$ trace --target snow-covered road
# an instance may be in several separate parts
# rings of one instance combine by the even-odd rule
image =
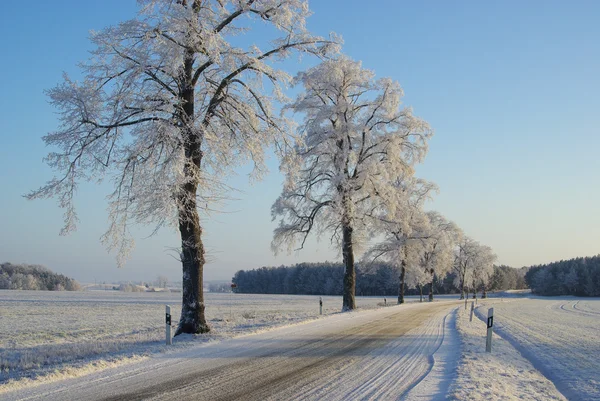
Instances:
[[[494,330],[505,338],[527,358],[532,362],[534,367],[545,375],[567,399],[574,401],[595,401],[600,399],[600,300],[569,297],[552,297],[515,300],[510,302],[494,300],[487,301],[486,306],[479,309],[477,314],[481,319],[487,314],[487,306],[494,306]]]
[[[335,315],[328,318],[271,331],[157,356],[145,361],[95,373],[90,375],[3,394],[3,400],[27,399],[62,400],[70,399],[103,400],[167,399],[178,400],[257,400],[280,399],[329,400],[364,399],[382,400],[393,399],[444,399],[456,368],[459,352],[458,342],[454,328],[456,302],[438,302],[431,304],[411,304],[368,311]]]

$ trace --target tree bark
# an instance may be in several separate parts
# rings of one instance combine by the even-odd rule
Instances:
[[[205,253],[202,238],[202,231],[196,201],[201,164],[203,155],[201,150],[202,138],[193,128],[194,114],[194,98],[193,75],[194,53],[187,51],[184,58],[184,66],[181,78],[183,86],[179,95],[183,102],[180,118],[184,146],[185,164],[184,169],[185,181],[178,196],[179,227],[182,243],[182,249],[181,253],[183,274],[182,283],[182,309],[179,323],[175,336],[184,333],[205,333],[211,330],[205,319],[205,306],[203,290],[203,269],[205,262]]]
[[[482,299],[486,299],[487,297],[487,290],[485,286],[484,286],[482,290]]]
[[[406,263],[405,258],[401,263],[401,270],[399,286],[398,300],[398,304],[403,304],[404,302],[404,294],[406,266]]]
[[[342,229],[343,231],[343,237],[342,250],[343,260],[345,267],[345,271],[343,283],[343,301],[342,312],[348,311],[356,309],[355,298],[355,287],[356,275],[355,271],[353,250],[352,235],[353,229],[348,225],[344,225]]]
[[[420,295],[420,302],[423,302],[423,289],[421,285],[417,286],[419,287]]]
[[[193,209],[187,209],[192,213],[180,212],[180,220],[179,227],[182,239],[182,262],[183,268],[182,309],[179,323],[175,336],[184,333],[205,333],[211,330],[205,319],[205,306],[203,290],[203,269],[205,261],[204,253],[204,249],[201,237],[202,233],[202,228],[200,227],[198,213],[194,204]],[[193,221],[186,221],[191,217]]]
[[[434,274],[432,274],[430,283],[429,284],[429,296],[428,298],[430,303],[431,302],[434,300],[433,292],[433,288]]]

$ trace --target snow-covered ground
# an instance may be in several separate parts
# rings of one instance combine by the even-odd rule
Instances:
[[[565,400],[563,396],[557,391],[553,383],[546,378],[507,341],[495,334],[493,336],[493,346],[492,353],[485,352],[485,343],[487,328],[486,323],[474,316],[470,322],[470,314],[471,300],[469,300],[467,310],[462,305],[459,309],[456,323],[460,339],[462,351],[455,380],[450,391],[449,398],[459,400],[536,400],[540,401]],[[507,300],[494,305],[495,311],[498,304],[509,305]],[[484,311],[487,318],[487,306],[479,306]],[[523,301],[511,301],[511,304],[520,305]],[[494,318],[500,320],[503,319],[496,312]],[[484,305],[489,305],[491,301],[485,301]]]
[[[456,301],[406,305],[333,315],[323,319],[220,342],[157,355],[134,364],[126,365],[80,377],[9,392],[3,395],[7,401],[24,399],[55,400],[75,399],[96,400],[158,399],[165,400],[267,400],[284,399],[307,400],[396,400],[403,395],[405,399],[444,399],[453,376],[458,348],[453,330]]]
[[[155,352],[163,352],[165,304],[171,304],[174,323],[179,319],[181,294],[161,292],[151,293],[129,293],[114,291],[54,292],[0,290],[0,387],[9,380],[24,377],[31,377],[64,371],[71,376],[76,369],[87,371],[99,369]],[[213,334],[180,342],[195,343],[199,341],[215,341],[309,320],[319,318],[319,296],[292,296],[206,293],[207,317],[213,329]],[[323,297],[323,315],[339,313],[342,302],[341,297]],[[357,306],[362,309],[373,309],[383,302],[383,298],[357,297]],[[193,344],[179,344],[187,347]]]
[[[487,307],[494,306],[494,326],[498,334],[505,338],[526,358],[531,361],[534,367],[546,376],[567,399],[585,401],[600,400],[600,299],[565,297],[533,297],[525,299],[505,301],[489,300],[477,310],[479,317],[487,316]]]
[[[357,302],[363,312],[340,315],[341,297],[324,297],[324,317],[319,316],[318,296],[245,295],[207,293],[207,317],[215,332],[207,336],[186,336],[178,338],[173,348],[164,346],[164,304],[170,304],[176,321],[180,310],[180,293],[131,293],[95,291],[67,293],[0,291],[0,393],[41,384],[84,375],[110,375],[109,371],[125,372],[128,366],[144,366],[167,354],[169,359],[185,358],[191,353],[205,354],[232,353],[224,361],[234,357],[237,342],[221,341],[263,331],[260,336],[240,337],[241,344],[258,344],[265,350],[272,339],[275,345],[294,340],[304,345],[302,338],[328,338],[327,330],[348,330],[361,322],[376,322],[385,335],[360,334],[361,338],[375,339],[365,352],[349,354],[330,363],[332,368],[319,373],[319,386],[299,382],[298,390],[304,399],[384,399],[423,400],[441,399],[474,400],[600,400],[600,299],[565,298],[537,298],[527,294],[499,294],[497,298],[481,300],[472,323],[463,303],[436,302],[441,309],[416,325],[415,314],[410,315],[413,308],[425,310],[432,304],[415,304],[392,308],[381,308],[383,297],[358,297]],[[495,307],[495,329],[493,353],[485,353],[486,324],[476,317],[485,317],[489,306]],[[396,322],[405,321],[397,331],[385,329],[385,322],[393,317]],[[446,296],[437,300],[456,300],[456,296]],[[406,311],[407,315],[397,315],[397,310]],[[269,329],[290,326],[273,332]],[[323,318],[313,323],[299,323]],[[265,360],[259,353],[257,361]],[[395,301],[388,297],[388,305]]]

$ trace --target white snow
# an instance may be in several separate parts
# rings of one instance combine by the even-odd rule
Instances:
[[[116,380],[114,375],[126,376],[131,372],[148,372],[170,364],[192,366],[194,360],[189,355],[211,359],[219,367],[233,359],[256,356],[264,360],[262,353],[279,349],[288,353],[290,344],[312,338],[326,338],[328,333],[389,318],[398,310],[424,310],[433,304],[412,302],[400,307],[374,309],[382,302],[382,297],[358,297],[357,301],[363,312],[340,314],[341,297],[323,297],[325,317],[318,316],[318,296],[245,295],[239,294],[207,294],[207,315],[215,333],[205,336],[184,336],[176,338],[174,347],[164,346],[164,304],[171,304],[175,321],[180,309],[179,294],[159,293],[86,292],[66,293],[0,291],[0,394],[13,397],[17,394],[37,394],[35,388],[53,391],[61,389],[65,378],[84,389],[90,380]],[[600,300],[569,297],[557,298],[513,297],[481,300],[471,323],[463,302],[449,302],[447,308],[400,337],[333,362],[317,383],[303,382],[289,389],[297,399],[343,400],[348,399],[457,400],[600,400],[600,338]],[[495,309],[493,353],[485,353],[485,323],[476,316],[485,317],[490,306]]]
[[[449,399],[466,400],[537,400],[541,401],[552,400],[565,400],[552,383],[533,367],[511,344],[494,334],[493,338],[492,353],[485,353],[485,346],[487,327],[486,323],[474,316],[472,322],[469,321],[471,302],[469,299],[467,311],[462,305],[458,311],[457,326],[462,350],[456,378],[451,388],[449,395]],[[508,304],[507,300],[494,303],[494,328],[502,318],[496,311],[498,305]],[[487,319],[487,307],[481,306],[481,299],[479,304]],[[522,301],[515,301],[514,305],[519,305]],[[492,301],[485,301],[488,306]]]
[[[327,367],[318,371],[318,378],[300,375],[285,383],[283,391],[287,399],[326,400],[368,399],[373,400],[396,399],[405,392],[410,392],[408,399],[443,399],[451,380],[453,365],[436,362],[449,359],[448,354],[457,355],[450,331],[453,326],[455,302],[417,303],[374,310],[333,315],[320,320],[220,342],[155,356],[139,363],[127,365],[63,382],[51,383],[35,388],[27,388],[5,394],[7,400],[26,398],[39,399],[67,399],[93,397],[99,398],[114,395],[117,388],[136,393],[138,387],[187,375],[195,368],[199,374],[208,369],[219,369],[229,365],[234,369],[243,369],[245,364],[253,364],[251,371],[259,375],[254,365],[265,367],[282,362],[282,358],[290,359],[293,363],[312,363],[326,358]],[[383,346],[359,348],[332,358],[326,353],[344,349],[334,342],[325,348],[320,344],[333,336],[360,328],[360,335],[347,341],[377,341],[381,329],[391,322],[409,327],[414,317],[435,306],[440,309],[422,325],[391,341],[383,340]],[[296,344],[309,344],[316,340],[314,347],[303,345],[300,354],[296,354]],[[228,376],[243,378],[249,373],[241,374]],[[165,395],[175,400],[176,394],[170,393]]]
[[[550,297],[534,297],[506,302],[490,301],[486,304],[494,306],[494,323],[496,331],[520,351],[522,355],[532,362],[533,366],[546,376],[567,399],[572,400],[591,401],[600,399],[600,298]],[[488,310],[481,308],[478,312],[481,316]]]
[[[164,352],[164,304],[171,304],[173,324],[177,323],[181,309],[181,293],[129,293],[114,291],[56,292],[0,290],[0,384],[0,393],[7,387],[8,381],[25,377],[31,378],[51,374],[55,379],[64,376],[70,377],[122,363],[156,352]],[[178,346],[190,346],[199,342],[216,341],[319,318],[319,296],[295,296],[206,293],[207,317],[213,330],[212,334],[199,337],[189,336],[175,338]],[[323,296],[323,314],[328,315],[339,313],[342,305],[341,297]],[[382,297],[357,297],[357,306],[362,309],[377,308],[377,304],[383,301]],[[9,387],[14,388],[23,385],[12,382]]]

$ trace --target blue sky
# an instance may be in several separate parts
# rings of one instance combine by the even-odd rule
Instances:
[[[441,192],[430,206],[453,220],[469,235],[495,249],[501,263],[520,266],[600,253],[600,189],[599,183],[600,69],[600,23],[600,1],[407,2],[392,0],[314,0],[309,3],[314,13],[307,26],[323,36],[333,30],[345,38],[344,52],[381,76],[396,78],[405,89],[405,103],[436,130],[426,162],[417,169],[420,176],[438,183]],[[179,245],[178,233],[166,230],[151,238],[148,226],[134,229],[138,245],[129,263],[119,270],[113,255],[107,254],[98,239],[106,227],[106,187],[83,184],[76,198],[81,221],[78,231],[68,237],[58,236],[63,216],[55,201],[27,201],[21,196],[44,183],[53,173],[41,162],[47,151],[40,137],[57,126],[57,120],[42,91],[58,83],[64,70],[76,76],[78,62],[84,60],[91,45],[87,39],[89,30],[97,30],[133,16],[137,8],[134,0],[108,0],[100,2],[63,1],[53,2],[4,2],[0,9],[1,58],[0,71],[0,260],[44,264],[52,269],[84,281],[153,279],[161,273],[174,280],[180,279],[180,267],[171,250]],[[273,256],[269,247],[273,227],[269,208],[279,193],[282,180],[275,160],[270,161],[271,174],[261,183],[249,185],[244,167],[230,182],[242,191],[226,210],[205,223],[210,262],[206,269],[206,279],[228,279],[238,269],[300,262],[338,259],[337,250],[331,250],[327,240],[313,241],[300,254]],[[306,59],[301,66],[312,65]]]

